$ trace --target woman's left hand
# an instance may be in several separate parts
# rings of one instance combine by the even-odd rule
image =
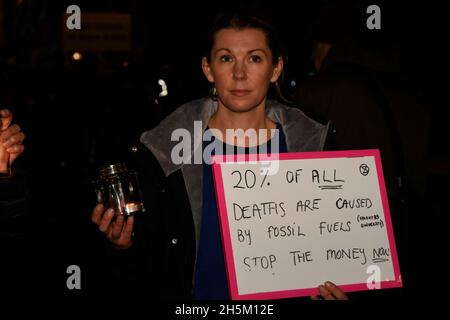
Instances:
[[[328,281],[318,287],[320,295],[312,296],[311,297],[312,300],[349,300],[348,296],[337,286],[331,282],[329,281]]]

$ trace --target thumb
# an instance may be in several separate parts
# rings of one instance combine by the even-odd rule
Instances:
[[[7,109],[1,109],[0,112],[0,122],[1,120],[0,126],[0,130],[5,130],[11,124],[12,118],[12,113]]]

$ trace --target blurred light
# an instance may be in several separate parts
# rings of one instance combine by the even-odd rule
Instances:
[[[78,61],[82,59],[82,54],[78,52],[74,52],[72,56],[72,59],[76,61]]]
[[[297,84],[295,80],[292,80],[290,84],[291,84],[292,87],[295,87]]]
[[[163,97],[168,95],[167,85],[166,84],[164,80],[159,78],[158,83],[162,88],[162,90],[159,94],[160,97]]]
[[[124,61],[122,65],[125,69],[126,68],[129,66],[129,62],[128,61]]]

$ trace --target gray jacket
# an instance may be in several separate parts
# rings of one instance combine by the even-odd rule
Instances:
[[[119,277],[114,283],[123,285],[125,292],[139,292],[144,291],[146,296],[162,299],[191,299],[195,266],[202,214],[202,165],[193,163],[196,157],[196,152],[202,152],[203,142],[203,132],[212,116],[217,109],[217,103],[208,98],[193,101],[183,105],[167,117],[155,128],[142,134],[140,141],[131,148],[131,163],[138,173],[145,207],[148,212],[136,215],[133,246],[127,250],[115,250],[111,251],[114,273]],[[319,151],[323,149],[328,128],[310,119],[297,109],[284,106],[274,101],[267,101],[266,108],[268,118],[281,125],[286,138],[287,149],[292,152]],[[177,129],[184,129],[185,136],[189,136],[191,144],[190,152],[183,156],[183,162],[176,164],[171,159],[172,149],[180,143],[177,139],[171,140],[172,134]],[[194,126],[194,121],[201,121],[201,125]]]

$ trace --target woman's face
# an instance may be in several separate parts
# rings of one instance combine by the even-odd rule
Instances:
[[[278,59],[277,65],[273,65],[272,54],[267,42],[264,32],[258,29],[221,29],[216,34],[215,41],[211,52],[210,61],[209,63],[205,57],[202,62],[203,71],[210,82],[214,83],[218,94],[219,103],[234,112],[244,112],[252,110],[264,103],[271,82],[276,82],[282,70],[283,66],[282,59]]]

